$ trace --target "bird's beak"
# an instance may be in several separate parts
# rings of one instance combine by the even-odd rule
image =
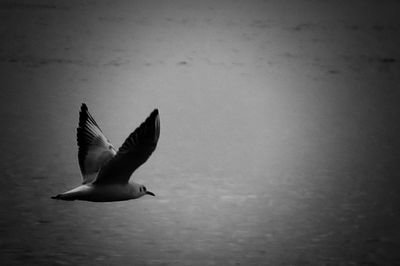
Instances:
[[[152,192],[148,191],[146,191],[146,194],[153,196],[154,196],[156,195]]]

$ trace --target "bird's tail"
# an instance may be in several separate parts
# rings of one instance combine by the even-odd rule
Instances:
[[[61,194],[59,194],[55,196],[51,196],[51,199],[56,199],[60,200],[61,198]]]
[[[61,193],[63,194],[59,194],[55,196],[50,197],[53,199],[60,200],[71,201],[76,200],[76,196],[75,198],[73,194],[72,195],[68,193]]]

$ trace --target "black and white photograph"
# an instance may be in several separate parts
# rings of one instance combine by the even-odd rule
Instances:
[[[0,0],[0,265],[138,265],[253,266],[264,265],[400,265],[400,0],[350,0],[214,0]]]

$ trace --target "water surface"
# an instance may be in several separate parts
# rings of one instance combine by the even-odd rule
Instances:
[[[0,45],[1,176],[0,183],[0,257],[4,265],[180,265],[326,265],[399,264],[399,195],[398,191],[399,125],[399,24],[396,12],[400,4],[394,1],[379,5],[372,1],[351,1],[347,3],[302,1],[248,1],[244,2],[144,1],[34,1],[1,2],[0,9],[0,32],[3,40]],[[65,202],[51,200],[50,196],[72,188],[82,182],[77,162],[76,131],[79,107],[84,101],[105,134],[117,148],[154,108],[160,108],[161,135],[157,149],[148,161],[132,177],[157,195],[132,201],[111,203]]]

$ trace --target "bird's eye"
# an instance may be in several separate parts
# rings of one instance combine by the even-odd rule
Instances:
[[[146,191],[146,187],[143,187],[143,190]]]

